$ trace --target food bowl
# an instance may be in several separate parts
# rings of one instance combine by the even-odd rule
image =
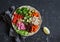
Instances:
[[[17,33],[21,35],[22,36],[31,36],[37,33],[39,30],[41,26],[42,22],[41,15],[39,11],[33,7],[26,5],[22,6],[21,6],[16,9],[13,13],[12,18],[12,24],[13,28],[16,32]]]

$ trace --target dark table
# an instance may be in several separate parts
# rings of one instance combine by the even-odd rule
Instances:
[[[22,5],[29,5],[35,7],[39,12],[40,10],[40,12],[42,16],[42,20],[43,20],[42,24],[41,28],[42,27],[46,26],[50,29],[51,33],[49,37],[49,42],[60,42],[60,0],[0,0],[0,13],[3,11],[8,10],[9,7],[13,5],[17,7],[16,8]],[[25,41],[28,42],[48,42],[46,40],[47,36],[43,33],[41,29],[40,29],[38,33],[30,37],[27,37]],[[0,42],[10,42],[8,41],[12,42],[11,41],[8,36],[7,36],[5,27],[7,26],[9,28],[7,25],[3,25],[2,20],[0,23]]]

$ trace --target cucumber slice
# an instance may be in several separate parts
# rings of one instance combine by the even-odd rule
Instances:
[[[28,32],[24,30],[16,30],[17,33],[23,36],[29,35],[28,34]]]

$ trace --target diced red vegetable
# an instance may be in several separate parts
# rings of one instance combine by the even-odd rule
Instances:
[[[37,12],[35,12],[31,15],[34,16],[39,17],[39,13]]]
[[[38,28],[38,25],[32,25],[31,32],[36,32]]]
[[[20,19],[24,18],[22,15],[18,14],[14,14],[13,17],[14,15],[12,22],[12,23],[16,24],[17,20]]]

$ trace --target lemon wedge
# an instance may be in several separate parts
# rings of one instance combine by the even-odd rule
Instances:
[[[48,35],[50,34],[50,30],[46,27],[43,27],[43,32]]]

